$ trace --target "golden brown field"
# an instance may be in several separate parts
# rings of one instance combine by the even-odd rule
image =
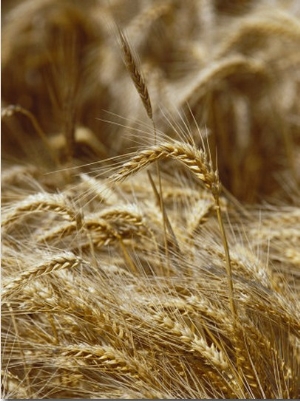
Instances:
[[[160,398],[297,399],[300,395],[300,104],[300,1],[293,0],[24,0],[2,2],[2,383],[2,398]]]

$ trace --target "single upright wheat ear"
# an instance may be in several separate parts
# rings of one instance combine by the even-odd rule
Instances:
[[[226,234],[222,219],[219,194],[220,196],[221,186],[219,179],[218,172],[213,170],[212,162],[208,158],[206,152],[187,143],[182,143],[177,140],[172,142],[164,142],[150,147],[139,152],[127,162],[123,164],[122,168],[110,178],[112,182],[116,182],[121,181],[133,174],[139,171],[158,160],[170,158],[177,160],[188,168],[211,192],[215,202],[216,212],[224,248],[226,264],[229,292],[230,306],[234,322],[237,314],[233,294],[233,284],[230,257]]]
[[[130,46],[123,32],[119,28],[119,34],[124,57],[125,66],[130,74],[132,80],[142,101],[144,107],[151,122],[153,119],[152,107],[148,90],[143,77],[139,69],[136,61],[133,56]]]

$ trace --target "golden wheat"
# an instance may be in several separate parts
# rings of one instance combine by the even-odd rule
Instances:
[[[147,87],[141,74],[138,68],[137,63],[134,58],[128,42],[124,34],[119,30],[119,35],[121,43],[124,56],[125,62],[126,67],[130,74],[133,82],[139,94],[145,109],[149,118],[152,120],[153,116],[152,111],[152,107]]]
[[[225,399],[298,399],[300,395],[300,356],[299,153],[300,138],[299,123],[299,7],[294,0],[272,2],[272,10],[267,0],[209,0],[129,2],[125,0],[75,2],[71,0],[3,1],[2,112],[2,399],[37,398]]]
[[[9,210],[4,216],[2,223],[3,227],[10,225],[19,219],[23,218],[27,215],[33,212],[51,212],[56,213],[60,215],[65,219],[74,220],[76,217],[76,211],[72,210],[71,206],[67,205],[64,196],[61,194],[57,195],[42,193],[31,195],[15,205],[10,212]]]
[[[172,158],[179,161],[185,165],[202,181],[206,187],[216,192],[218,184],[216,173],[211,171],[211,167],[208,162],[206,153],[201,150],[196,149],[187,144],[178,142],[170,143],[162,143],[144,150],[135,156],[128,162],[123,164],[122,169],[111,178],[112,181],[119,181],[134,173],[138,172],[138,171],[157,160],[167,158]]]
[[[49,263],[44,263],[32,269],[23,272],[17,277],[10,282],[4,285],[4,289],[2,295],[5,298],[9,297],[22,286],[26,284],[29,280],[32,280],[39,277],[62,269],[69,268],[73,268],[77,266],[81,261],[72,254],[68,255],[67,253],[50,259]]]

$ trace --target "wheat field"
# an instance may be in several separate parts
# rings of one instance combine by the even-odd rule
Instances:
[[[300,106],[298,98],[300,87],[300,2],[296,0],[20,0],[2,2],[2,315],[2,399],[56,398],[145,399],[298,399],[300,395]]]

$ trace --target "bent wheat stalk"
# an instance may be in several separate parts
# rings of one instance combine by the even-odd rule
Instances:
[[[221,189],[221,184],[219,180],[218,172],[213,170],[212,163],[208,160],[206,152],[187,143],[182,143],[178,141],[164,142],[150,147],[141,151],[131,158],[128,162],[124,163],[121,169],[115,174],[111,176],[111,183],[121,181],[151,164],[161,159],[165,159],[170,158],[178,161],[187,167],[211,192],[215,202],[216,212],[224,249],[226,261],[226,265],[229,293],[230,307],[233,319],[235,322],[237,314],[233,293],[233,284],[229,249],[225,230],[221,213],[221,208],[219,196]]]

